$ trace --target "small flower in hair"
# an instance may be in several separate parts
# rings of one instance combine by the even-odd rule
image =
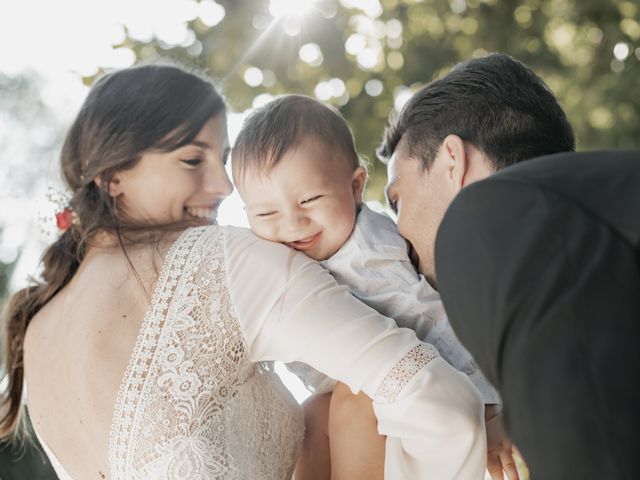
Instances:
[[[73,217],[73,212],[68,206],[61,211],[55,213],[56,223],[59,230],[65,231],[70,228],[73,223],[74,218]]]
[[[54,216],[56,229],[63,232],[69,229],[77,220],[77,216],[73,211],[69,205],[71,195],[67,192],[59,190],[54,187],[49,187],[46,196],[47,200],[54,205]],[[51,213],[40,216],[44,224],[52,225]],[[48,233],[44,230],[43,228],[43,233]],[[50,235],[54,231],[49,231]]]

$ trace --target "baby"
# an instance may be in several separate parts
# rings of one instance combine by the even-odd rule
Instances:
[[[245,204],[250,225],[255,234],[265,239],[283,243],[317,260],[330,271],[339,283],[348,287],[354,296],[383,314],[394,319],[399,326],[413,329],[420,339],[435,346],[443,358],[460,371],[467,374],[482,395],[486,404],[499,404],[498,395],[479,370],[470,355],[457,339],[449,324],[439,295],[414,268],[410,260],[406,242],[399,234],[393,220],[368,208],[361,200],[367,174],[359,159],[349,127],[338,111],[311,98],[297,95],[287,95],[279,98],[253,112],[246,120],[235,144],[232,155],[232,166],[234,181]],[[335,382],[305,365],[296,364],[289,366],[315,394],[330,392],[335,388]],[[304,409],[307,416],[327,417],[315,408]],[[306,418],[307,425],[318,424],[315,418]]]

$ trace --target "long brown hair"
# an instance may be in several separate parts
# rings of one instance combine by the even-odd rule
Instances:
[[[5,340],[3,374],[7,389],[0,392],[0,438],[9,437],[21,432],[20,425],[24,376],[23,365],[23,350],[25,334],[30,321],[46,303],[68,283],[76,272],[85,255],[89,243],[99,232],[108,232],[115,235],[124,250],[123,236],[129,231],[140,230],[146,226],[132,224],[119,215],[108,192],[96,184],[95,179],[100,179],[101,186],[109,185],[114,173],[134,167],[145,151],[153,150],[171,151],[191,142],[210,118],[225,111],[224,100],[207,79],[174,66],[162,65],[146,65],[116,71],[103,77],[94,84],[66,137],[60,158],[62,176],[71,194],[70,207],[74,215],[74,223],[44,253],[42,258],[43,268],[41,278],[32,280],[31,285],[17,292],[8,300],[3,313]]]

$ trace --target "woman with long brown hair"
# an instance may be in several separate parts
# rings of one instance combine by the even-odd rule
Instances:
[[[395,328],[394,323],[357,301],[314,261],[284,246],[260,240],[244,229],[215,226],[218,205],[233,190],[224,167],[229,150],[224,101],[209,81],[173,66],[141,66],[110,73],[95,83],[68,134],[61,155],[62,172],[71,194],[71,226],[44,252],[42,279],[11,297],[5,312],[5,369],[8,387],[1,396],[0,437],[18,433],[23,402],[28,405],[34,429],[60,478],[249,478],[290,479],[303,432],[300,408],[264,360],[301,361],[373,398],[380,432],[388,436],[387,477],[479,478],[484,468],[484,434],[479,395],[465,377],[441,360],[433,347],[419,342],[412,331]]]

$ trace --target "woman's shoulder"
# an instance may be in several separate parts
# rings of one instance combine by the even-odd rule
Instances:
[[[249,255],[285,257],[289,256],[292,252],[298,253],[283,244],[262,239],[256,235],[248,228],[232,226],[225,226],[221,227],[217,227],[221,233],[225,249],[225,253],[232,255],[242,254],[243,255]]]
[[[284,285],[293,275],[310,269],[312,274],[315,268],[325,271],[317,262],[304,254],[283,244],[262,239],[246,228],[236,227],[220,227],[227,273],[230,278],[238,278],[245,279],[249,276],[262,282],[262,288],[266,285]]]
[[[287,259],[293,255],[308,258],[296,251],[282,244],[265,240],[255,235],[250,229],[241,227],[211,225],[205,226],[191,227],[182,232],[172,245],[166,258],[175,265],[177,259],[179,264],[196,261],[198,264],[207,258],[218,260],[223,260],[227,267],[233,270],[238,266],[250,267],[257,270],[276,268],[287,263]]]

